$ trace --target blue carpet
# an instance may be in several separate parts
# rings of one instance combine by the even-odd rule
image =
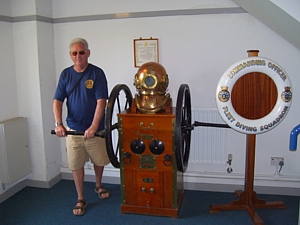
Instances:
[[[209,211],[211,204],[229,204],[232,200],[236,200],[234,193],[211,192],[186,190],[178,219],[166,217],[162,217],[132,214],[121,214],[120,209],[121,197],[120,186],[115,184],[107,184],[103,185],[110,191],[110,198],[105,200],[99,199],[97,195],[94,191],[95,183],[91,182],[85,182],[85,194],[88,204],[85,215],[81,217],[76,217],[71,213],[77,198],[73,181],[66,180],[62,180],[50,189],[27,187],[0,204],[0,225],[30,225],[67,224],[86,224],[109,225],[119,224],[126,225],[139,224],[146,225],[158,225],[162,224],[167,225],[191,225],[195,224],[214,225],[242,225],[252,224],[252,221],[248,214],[245,210],[233,211],[223,211],[211,214]],[[259,198],[267,201],[283,201],[286,205],[288,209],[258,209],[256,210],[263,221],[265,225],[298,225],[299,197],[276,195],[258,195]]]

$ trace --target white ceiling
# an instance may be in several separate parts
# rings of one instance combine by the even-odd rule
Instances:
[[[300,15],[300,6],[298,10],[298,2],[293,9],[290,14],[286,9],[289,7],[284,6],[285,10],[278,5],[269,0],[231,0],[255,17],[285,39],[293,45],[300,50],[300,22],[293,15],[294,12],[298,12]]]

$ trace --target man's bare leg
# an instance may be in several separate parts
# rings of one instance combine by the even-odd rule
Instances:
[[[83,200],[85,201],[84,192],[84,169],[82,166],[82,168],[77,170],[73,170],[72,173],[76,189],[77,193],[78,199]],[[82,213],[81,209],[74,209],[73,212],[74,215],[77,215]],[[81,203],[77,203],[76,206],[81,206],[82,208],[83,204]]]
[[[102,186],[102,179],[104,168],[104,166],[98,166],[94,165],[95,176],[96,182],[96,186],[97,188],[101,186]],[[104,199],[109,197],[109,192],[105,192],[106,190],[103,188],[99,188],[97,193],[104,192],[104,193],[101,194],[101,198],[103,198]]]

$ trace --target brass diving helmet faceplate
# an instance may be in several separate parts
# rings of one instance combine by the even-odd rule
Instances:
[[[134,83],[133,83],[136,88],[138,93],[135,95],[135,99],[137,107],[140,111],[148,113],[154,113],[160,111],[165,105],[170,98],[170,94],[166,94],[167,89],[169,84],[169,79],[165,69],[161,64],[153,62],[149,62],[142,65],[137,72],[134,77]]]

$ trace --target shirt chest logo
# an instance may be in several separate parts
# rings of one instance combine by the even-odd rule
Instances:
[[[94,82],[93,80],[86,80],[85,84],[86,88],[90,89],[93,88]]]

